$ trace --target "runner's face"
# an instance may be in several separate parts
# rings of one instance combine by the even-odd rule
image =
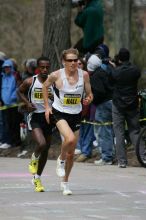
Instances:
[[[78,58],[77,55],[73,54],[67,54],[65,60],[64,59],[65,67],[68,71],[73,72],[77,70],[78,65],[77,60],[78,62]]]
[[[39,64],[38,68],[39,68],[40,73],[42,76],[46,76],[47,77],[49,73],[49,70],[50,66],[49,61],[40,61]]]

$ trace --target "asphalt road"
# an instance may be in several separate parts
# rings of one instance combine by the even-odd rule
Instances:
[[[48,160],[42,179],[43,184],[47,190],[42,193],[35,193],[31,184],[31,175],[29,175],[27,170],[29,159],[7,158],[0,157],[0,220],[77,220],[142,220],[146,220],[146,169],[141,167],[128,167],[124,169],[119,168],[115,165],[98,167],[93,164],[87,163],[75,163],[70,180],[70,185],[73,192],[73,196],[63,196],[59,188],[60,186],[60,180],[56,175],[55,171],[56,165],[56,161]]]

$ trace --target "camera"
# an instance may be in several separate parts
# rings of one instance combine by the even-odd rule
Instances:
[[[75,7],[80,6],[84,6],[85,5],[85,1],[83,0],[72,0],[72,6]]]
[[[113,64],[114,62],[116,66],[120,66],[121,64],[119,61],[119,55],[117,53],[112,60]]]
[[[109,64],[110,58],[103,58],[102,61],[102,63],[106,65]]]

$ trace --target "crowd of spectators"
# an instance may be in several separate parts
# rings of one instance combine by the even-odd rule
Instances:
[[[108,45],[100,44],[93,53],[87,53],[84,57],[80,57],[78,61],[78,68],[83,69],[88,71],[92,90],[94,97],[93,101],[88,107],[83,105],[82,117],[82,121],[80,129],[80,134],[75,153],[77,155],[76,160],[78,162],[83,162],[92,157],[92,154],[95,147],[101,158],[93,163],[98,166],[103,165],[111,165],[117,159],[119,167],[126,167],[128,163],[126,155],[125,140],[126,139],[125,132],[125,122],[126,120],[131,143],[135,146],[140,129],[139,120],[138,97],[137,87],[140,76],[140,72],[138,68],[130,62],[130,54],[129,50],[125,48],[121,48],[114,61],[110,58]],[[24,105],[21,105],[17,93],[18,88],[24,80],[38,73],[37,70],[37,62],[35,58],[30,58],[23,62],[23,69],[22,74],[19,70],[17,62],[14,58],[9,58],[2,52],[0,52],[0,104],[1,108],[0,113],[0,149],[6,149],[18,146],[20,146],[20,156],[24,148],[21,135],[21,129],[20,125],[24,124],[25,132],[27,127],[26,122],[27,112]]]

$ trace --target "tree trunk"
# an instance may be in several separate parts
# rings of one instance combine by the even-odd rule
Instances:
[[[114,37],[115,47],[116,53],[121,47],[125,47],[129,49],[130,49],[130,36],[131,12],[132,0],[114,0],[114,22]]]
[[[71,13],[71,1],[67,0],[45,0],[45,5],[44,26],[43,47],[43,55],[48,56],[51,62],[51,70],[49,71],[53,71],[60,67],[61,67],[60,55],[63,50],[69,48],[71,44],[70,37],[70,33]]]

